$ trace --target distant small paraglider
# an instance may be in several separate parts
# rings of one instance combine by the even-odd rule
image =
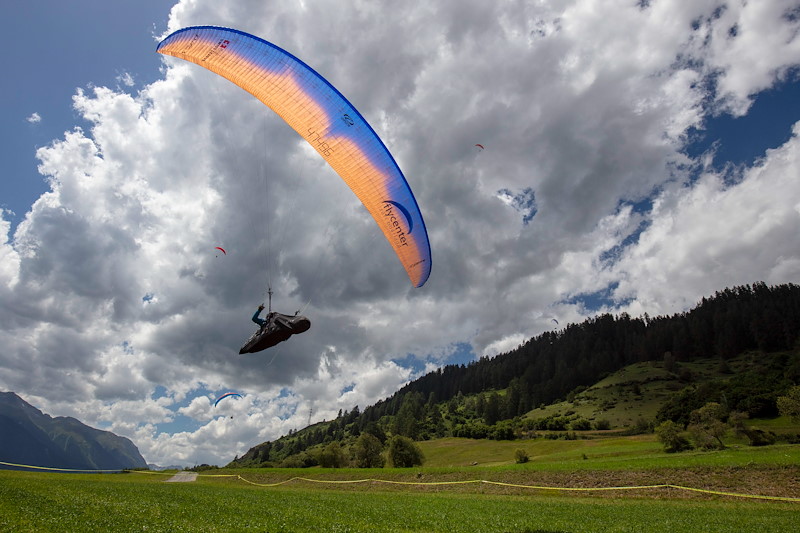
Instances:
[[[553,318],[551,318],[551,322],[555,324],[553,327],[553,330],[555,330],[555,327],[560,325],[557,319]],[[550,337],[550,343],[552,346],[553,342],[553,338],[558,334],[554,332]]]
[[[475,147],[479,148],[479,151],[483,151],[484,150],[484,146],[481,144],[475,144]]]
[[[215,247],[215,249],[220,251],[225,255],[227,255],[227,252],[221,247]],[[217,257],[219,256],[214,256]]]
[[[214,404],[215,408],[219,402],[225,398],[233,396],[240,398],[242,398],[242,395],[238,393],[234,392],[229,392],[222,395],[218,398],[216,400]]]

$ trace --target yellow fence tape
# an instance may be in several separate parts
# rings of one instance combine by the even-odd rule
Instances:
[[[355,480],[322,480],[298,477],[294,477],[286,480],[274,483],[257,483],[236,475],[239,480],[249,484],[264,487],[274,487],[292,482],[299,481],[321,484],[335,484],[376,483],[402,485],[435,486],[467,484],[483,484],[516,488],[537,490],[583,492],[600,491],[612,491],[658,489],[668,488],[731,497],[791,502],[800,502],[800,498],[756,495],[719,491],[668,484],[604,487],[563,487],[516,484],[487,480],[476,480],[437,482],[424,482],[383,480],[374,478]]]
[[[197,476],[217,478],[227,477],[236,478],[245,483],[260,487],[276,487],[294,482],[305,482],[315,484],[324,484],[337,485],[369,483],[414,486],[437,486],[481,484],[514,488],[553,491],[581,492],[604,491],[619,491],[661,489],[672,489],[730,497],[788,502],[800,502],[800,498],[758,495],[728,492],[669,484],[605,487],[564,487],[517,484],[486,480],[442,481],[438,482],[408,481],[400,481],[371,478],[352,480],[324,480],[300,477],[294,477],[273,483],[260,483],[246,479],[238,474],[198,474]],[[35,466],[11,463],[0,461],[0,465],[63,472],[93,472],[97,473],[118,472],[124,472],[161,475],[175,475],[172,473],[144,470],[129,470],[125,469],[105,470],[69,469]]]
[[[51,471],[70,472],[87,472],[104,473],[121,472],[125,469],[110,469],[106,470],[88,469],[72,469],[37,466],[18,464],[0,461],[0,465],[4,465],[9,466],[26,468]]]

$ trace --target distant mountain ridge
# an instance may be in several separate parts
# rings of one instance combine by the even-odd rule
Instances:
[[[11,463],[54,468],[92,470],[112,470],[130,468],[147,468],[147,463],[133,442],[108,431],[98,430],[70,417],[51,417],[26,402],[13,392],[0,392],[0,461]],[[1,464],[0,468],[11,468]]]

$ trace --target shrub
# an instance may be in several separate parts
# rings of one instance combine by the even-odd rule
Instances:
[[[571,421],[570,428],[574,431],[583,431],[591,429],[591,424],[588,420],[581,418]]]
[[[611,422],[605,419],[602,419],[595,422],[595,429],[598,430],[607,430],[611,429]]]
[[[794,422],[800,422],[800,386],[794,386],[789,390],[785,396],[781,396],[777,398],[777,406],[780,413],[782,415],[790,417]]]
[[[334,441],[327,445],[325,449],[319,454],[318,461],[321,466],[327,468],[339,468],[346,466],[347,460],[344,452],[338,442]]]
[[[630,429],[629,434],[634,435],[650,433],[654,432],[654,425],[653,423],[642,418],[638,418],[634,424]]]
[[[459,424],[454,427],[453,432],[454,437],[481,439],[486,439],[489,435],[490,428],[481,422],[476,422],[470,421],[464,424]]]
[[[410,439],[399,435],[394,435],[389,442],[389,459],[394,467],[404,468],[423,465],[424,457],[422,451],[416,443]]]
[[[318,462],[312,455],[306,452],[302,452],[302,453],[290,456],[284,459],[278,466],[282,468],[306,468],[318,465]]]
[[[723,420],[727,415],[725,408],[715,402],[708,402],[702,407],[693,411],[690,416],[690,424],[688,428],[696,446],[706,449],[724,449],[725,447],[722,438],[730,427]]]
[[[197,472],[201,472],[211,470],[215,470],[219,469],[219,466],[215,465],[211,465],[203,463],[204,464],[197,465],[191,468],[189,468],[186,470]]]
[[[491,427],[488,433],[488,438],[495,440],[513,440],[515,437],[513,423],[510,421],[502,421]]]
[[[674,453],[693,448],[688,440],[682,435],[680,426],[671,420],[667,420],[656,427],[655,431],[660,441],[664,446],[664,450],[669,453]]]
[[[759,429],[746,429],[745,434],[749,440],[751,446],[760,446],[771,445],[775,443],[777,439],[776,433],[770,431],[766,431]]]
[[[517,449],[514,453],[516,463],[519,464],[527,463],[529,460],[529,456],[526,450],[522,449]]]
[[[567,429],[568,421],[565,417],[549,417],[544,421],[545,427],[541,429],[553,431],[563,431]]]

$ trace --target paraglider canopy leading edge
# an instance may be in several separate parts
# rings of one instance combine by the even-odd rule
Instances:
[[[249,92],[273,110],[312,146],[343,179],[365,206],[396,253],[414,286],[421,287],[429,277],[431,270],[431,250],[426,228],[420,209],[407,181],[391,154],[375,132],[362,116],[343,95],[318,73],[299,59],[275,45],[252,35],[233,29],[211,26],[199,26],[180,29],[167,37],[157,46],[157,52],[193,62],[224,77]]]

